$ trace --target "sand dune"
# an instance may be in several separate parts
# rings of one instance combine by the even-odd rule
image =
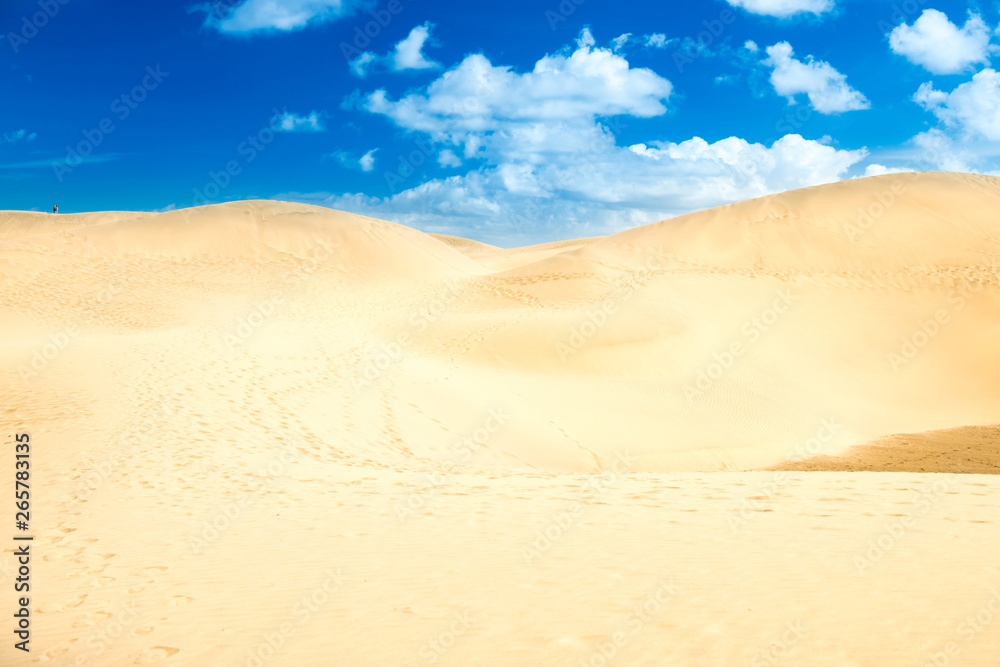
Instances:
[[[888,434],[1000,422],[1000,230],[997,225],[998,181],[990,177],[934,173],[893,175],[800,190],[705,211],[599,238],[508,250],[429,235],[395,224],[300,204],[243,202],[153,214],[2,214],[5,239],[0,255],[11,284],[3,305],[10,313],[8,339],[21,339],[22,328],[77,323],[81,348],[103,335],[183,332],[201,354],[220,353],[217,372],[246,383],[245,364],[280,365],[275,356],[292,355],[304,364],[295,400],[329,409],[295,414],[302,426],[326,441],[340,441],[346,458],[434,459],[439,435],[501,404],[512,418],[476,456],[476,462],[570,471],[601,470],[626,446],[641,471],[745,469],[778,463],[821,430],[826,431],[821,453],[829,455]],[[114,296],[101,300],[102,286],[110,280],[121,283]],[[31,353],[13,349],[12,367],[24,366]]]
[[[601,650],[623,664],[923,665],[953,640],[961,649],[949,664],[991,664],[997,644],[979,632],[968,642],[955,626],[992,602],[983,582],[995,582],[997,477],[932,473],[995,472],[1000,418],[1000,178],[923,172],[883,176],[790,192],[713,209],[601,237],[508,250],[309,205],[264,201],[237,202],[154,214],[117,212],[64,215],[0,211],[0,391],[9,432],[30,432],[35,449],[38,650],[28,658],[0,648],[1,664],[598,664]],[[955,466],[967,439],[982,452],[974,467]],[[11,458],[5,457],[1,493],[12,492]],[[12,577],[10,548],[0,562],[0,583]],[[770,467],[844,472],[751,472]],[[885,438],[953,428],[951,435]],[[917,520],[896,535],[897,516]],[[893,544],[870,552],[888,530]]]

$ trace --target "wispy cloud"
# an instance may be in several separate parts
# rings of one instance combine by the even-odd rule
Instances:
[[[0,169],[25,169],[50,168],[55,164],[65,163],[66,156],[41,159],[10,163],[0,163]],[[113,161],[121,158],[125,154],[112,153],[99,155],[80,156],[79,161],[73,164],[97,163],[101,163]]]
[[[21,141],[29,142],[34,140],[37,136],[37,133],[28,131],[24,129],[20,129],[13,132],[5,132],[0,135],[0,144],[9,143],[15,143]]]
[[[217,0],[193,6],[189,11],[206,13],[205,26],[224,33],[287,32],[303,29],[310,25],[328,22],[354,13],[358,10],[375,4],[366,0],[264,0],[245,0],[235,3],[230,0],[223,2]]]
[[[677,40],[668,39],[665,34],[659,33],[652,33],[654,34],[644,35],[645,45],[652,48],[661,49],[666,48],[668,45]]]
[[[325,113],[321,112],[313,111],[307,115],[298,115],[286,111],[275,116],[272,121],[271,126],[281,132],[325,132],[326,128],[324,122]]]
[[[372,172],[375,166],[375,154],[380,149],[374,148],[360,156],[343,151],[336,151],[327,156],[336,160],[341,164],[349,168],[359,169],[365,172]]]
[[[799,14],[808,13],[819,15],[833,10],[835,6],[834,0],[726,0],[730,5],[742,8],[749,12],[754,14],[774,16],[780,18],[785,18]]]
[[[617,53],[627,46],[632,45],[638,45],[653,49],[664,49],[679,40],[675,38],[668,38],[664,33],[657,33],[645,34],[637,36],[632,33],[625,33],[615,38],[611,41],[613,51]]]

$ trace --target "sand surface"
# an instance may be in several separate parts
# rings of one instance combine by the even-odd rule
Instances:
[[[507,250],[304,204],[240,202],[157,214],[114,212],[66,215],[0,211],[0,394],[9,451],[13,433],[30,433],[32,448],[32,653],[0,644],[2,665],[470,665],[993,665],[1000,651],[999,478],[996,473],[1000,392],[1000,179],[963,174],[890,175],[791,192],[705,211],[608,236]],[[0,614],[13,609],[14,543],[3,540]],[[0,459],[0,496],[13,497],[13,457]]]
[[[1000,426],[967,427],[912,434],[896,434],[851,448],[839,456],[820,455],[796,461],[784,461],[770,468],[771,470],[820,471],[915,472],[943,472],[959,474],[1000,474]]]

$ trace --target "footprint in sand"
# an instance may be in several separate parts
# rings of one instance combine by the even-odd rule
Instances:
[[[142,568],[132,571],[132,574],[136,576],[151,576],[162,573],[168,569],[167,567],[163,566],[152,566],[150,567]]]
[[[163,646],[154,646],[143,650],[136,659],[133,664],[156,664],[165,660],[178,653],[181,649]]]
[[[98,611],[100,612],[89,613],[83,618],[79,619],[73,624],[73,628],[90,627],[97,625],[111,617],[111,613],[103,611]]]
[[[176,595],[169,598],[170,605],[176,607],[186,605],[195,599],[189,596],[181,595]]]
[[[64,610],[76,608],[83,604],[83,603],[87,597],[87,594],[83,594],[67,602],[62,605],[61,610]]]
[[[110,583],[115,581],[115,578],[110,576],[101,576],[91,580],[92,585],[96,587],[101,587],[105,586]]]
[[[131,632],[133,635],[142,636],[150,634],[154,630],[154,626],[143,626],[133,629]]]
[[[41,656],[38,660],[40,662],[47,662],[56,658],[64,654],[70,650],[71,646],[71,642],[62,642],[55,647],[54,647],[43,652]]]

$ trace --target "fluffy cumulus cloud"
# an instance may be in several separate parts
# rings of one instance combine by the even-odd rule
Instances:
[[[665,102],[672,93],[672,84],[649,69],[632,68],[624,58],[607,49],[592,48],[592,37],[585,31],[578,47],[571,55],[550,55],[539,60],[530,72],[519,74],[504,66],[495,66],[481,54],[471,55],[430,84],[424,92],[412,93],[398,100],[391,100],[383,89],[372,93],[363,102],[367,110],[387,117],[404,129],[427,133],[433,140],[461,148],[465,157],[502,157],[540,161],[554,154],[575,150],[580,137],[589,138],[597,133],[594,118],[601,116],[630,115],[640,117],[660,116],[666,112]]]
[[[779,191],[838,180],[867,155],[866,150],[846,150],[791,134],[767,145],[732,137],[711,143],[697,137],[681,142],[656,141],[627,145],[621,141],[628,116],[645,118],[665,115],[672,88],[670,82],[650,70],[632,67],[626,59],[609,49],[595,47],[592,37],[585,31],[573,52],[545,56],[523,74],[493,63],[481,55],[470,55],[422,89],[395,100],[380,90],[365,97],[362,108],[385,117],[414,135],[414,150],[407,155],[385,156],[383,178],[395,194],[379,198],[358,194],[338,195],[285,193],[281,195],[392,220],[431,231],[467,234],[475,227],[477,237],[499,243],[524,243],[578,235],[607,233],[702,208]],[[464,173],[420,183],[420,166],[436,159],[439,166],[469,168]]]
[[[360,77],[365,77],[374,67],[383,66],[391,71],[422,70],[440,68],[440,64],[426,57],[422,51],[430,38],[434,25],[428,22],[413,28],[406,38],[397,43],[387,55],[379,56],[371,52],[364,52],[350,61],[351,72]]]
[[[971,80],[958,86],[950,93],[936,90],[931,82],[923,83],[914,96],[914,100],[937,117],[948,130],[952,130],[972,140],[981,139],[1000,142],[1000,73],[992,69],[986,69],[973,76]]]
[[[271,125],[276,131],[285,132],[325,132],[326,128],[323,121],[324,115],[322,112],[313,111],[307,115],[298,115],[286,111],[274,117],[272,121]]]
[[[834,0],[726,0],[730,5],[744,9],[751,13],[784,18],[803,13],[809,13],[817,15],[831,11],[835,6]]]
[[[927,8],[911,26],[904,23],[896,27],[890,34],[890,48],[895,53],[935,74],[954,74],[969,70],[974,65],[989,62],[991,30],[980,16],[971,13],[963,28],[953,24],[943,12]]]
[[[986,68],[949,92],[936,89],[930,81],[922,84],[912,99],[937,118],[937,125],[916,135],[901,149],[889,152],[902,166],[949,171],[983,173],[1000,176],[1000,72]]]
[[[734,137],[723,139],[711,144],[698,137],[680,143],[654,142],[651,147],[641,144],[631,146],[628,150],[647,159],[643,166],[651,171],[692,169],[692,176],[706,178],[710,182],[697,186],[690,177],[684,187],[692,187],[693,199],[704,199],[709,188],[720,194],[724,200],[735,200],[758,196],[781,190],[791,189],[838,180],[848,169],[868,155],[865,150],[841,150],[817,141],[805,139],[799,135],[791,134],[783,137],[769,146]],[[671,178],[679,178],[680,174],[671,174]]]
[[[280,197],[297,199],[394,221],[430,231],[468,235],[475,228],[477,238],[500,244],[523,244],[576,236],[604,234],[713,206],[781,191],[841,180],[850,168],[867,157],[866,150],[846,151],[795,135],[788,135],[768,146],[734,137],[711,143],[697,137],[680,143],[658,142],[621,147],[609,142],[601,147],[583,147],[576,153],[548,163],[534,165],[521,162],[493,163],[461,175],[427,181],[381,199],[360,194],[303,196],[286,193]]]
[[[391,55],[392,68],[397,71],[412,69],[430,69],[440,67],[438,63],[426,58],[422,52],[424,45],[431,35],[432,24],[426,23],[412,29],[408,36],[396,45]]]
[[[870,108],[870,104],[866,97],[847,83],[846,76],[839,72],[827,62],[817,61],[810,56],[804,62],[795,58],[793,49],[788,42],[780,42],[765,49],[768,57],[762,62],[772,68],[770,80],[776,92],[794,103],[796,95],[805,94],[814,110],[823,114],[833,114]]]
[[[302,29],[311,24],[330,21],[353,13],[366,4],[363,0],[270,0],[245,0],[238,2],[228,1],[222,2],[211,2],[196,6],[194,10],[206,12],[205,25],[225,33],[249,33],[265,31],[293,31]]]

